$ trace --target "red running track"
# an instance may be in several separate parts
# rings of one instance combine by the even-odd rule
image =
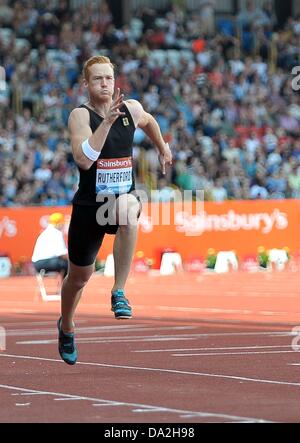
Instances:
[[[55,324],[59,311],[59,302],[42,302],[39,298],[34,278],[13,278],[0,281],[0,324],[6,331],[6,350],[0,351],[0,422],[56,422],[155,423],[260,422],[300,422],[300,355],[297,351],[298,337],[292,329],[300,324],[300,302],[299,277],[296,272],[275,273],[208,275],[180,274],[175,277],[132,275],[128,283],[127,294],[134,308],[134,319],[127,321],[115,321],[109,309],[109,291],[112,280],[95,275],[87,288],[76,317],[77,340],[79,351],[79,363],[71,368],[58,358]]]

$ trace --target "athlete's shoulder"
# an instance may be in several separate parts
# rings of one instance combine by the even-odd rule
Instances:
[[[89,114],[89,112],[87,108],[88,107],[86,107],[82,105],[80,106],[75,108],[71,111],[70,115],[85,115]]]
[[[134,99],[128,99],[124,101],[126,105],[129,104],[129,106],[137,107],[138,108],[143,109],[143,106],[142,105],[138,100]]]
[[[124,102],[130,112],[136,127],[139,126],[141,119],[145,111],[144,110],[142,104],[138,101],[134,99],[127,99],[129,100],[125,100]]]
[[[75,107],[71,112],[69,116],[69,124],[74,121],[79,122],[84,122],[88,121],[89,117],[89,112],[87,108],[83,107]]]
[[[144,109],[142,105],[138,100],[132,99],[127,99],[129,100],[125,100],[124,102],[132,114],[133,113],[139,116],[144,112]]]

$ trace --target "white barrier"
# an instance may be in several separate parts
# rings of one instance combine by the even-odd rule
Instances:
[[[61,277],[60,273],[56,272],[46,273],[44,269],[43,268],[40,272],[36,273],[36,279],[38,284],[39,290],[42,300],[46,302],[53,301],[59,301],[61,298],[60,290],[61,282]],[[49,289],[46,289],[47,284],[46,281],[50,281],[50,279],[54,282],[55,286],[55,290],[50,292]]]
[[[5,278],[10,276],[11,275],[11,271],[12,265],[10,259],[7,257],[0,257],[0,278]]]
[[[276,269],[279,270],[283,270],[288,262],[289,259],[288,256],[287,252],[285,250],[277,249],[271,249],[269,253],[269,261],[271,265],[275,265]]]
[[[179,253],[171,252],[167,252],[163,254],[161,262],[160,270],[160,274],[163,275],[171,275],[178,271],[182,270],[182,259],[180,254]]]
[[[113,254],[109,254],[107,257],[105,264],[104,272],[104,276],[107,277],[114,277],[115,273],[114,264],[114,259]]]
[[[222,251],[217,254],[217,258],[214,270],[215,270],[216,273],[225,273],[229,272],[230,269],[237,270],[238,270],[238,262],[236,256],[236,254],[232,251]]]

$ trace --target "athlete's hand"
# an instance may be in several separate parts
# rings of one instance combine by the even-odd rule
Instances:
[[[112,125],[120,116],[127,115],[123,112],[120,112],[119,108],[124,104],[124,95],[120,93],[120,89],[118,88],[114,98],[113,99],[110,107],[104,117],[104,121],[110,125]]]
[[[165,146],[164,152],[163,152],[159,154],[159,159],[161,166],[163,175],[167,174],[166,173],[166,165],[172,165],[172,161],[173,157],[168,143],[166,143]]]

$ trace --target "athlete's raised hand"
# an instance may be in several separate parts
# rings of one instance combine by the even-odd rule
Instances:
[[[172,153],[168,143],[166,143],[165,146],[164,152],[160,153],[159,155],[159,159],[161,166],[163,175],[167,174],[166,173],[166,165],[172,165]]]
[[[119,108],[124,104],[124,95],[120,93],[120,89],[118,88],[114,98],[113,99],[110,107],[107,112],[106,112],[104,117],[104,121],[110,125],[112,125],[117,119],[120,116],[127,115],[123,112],[120,112]]]

